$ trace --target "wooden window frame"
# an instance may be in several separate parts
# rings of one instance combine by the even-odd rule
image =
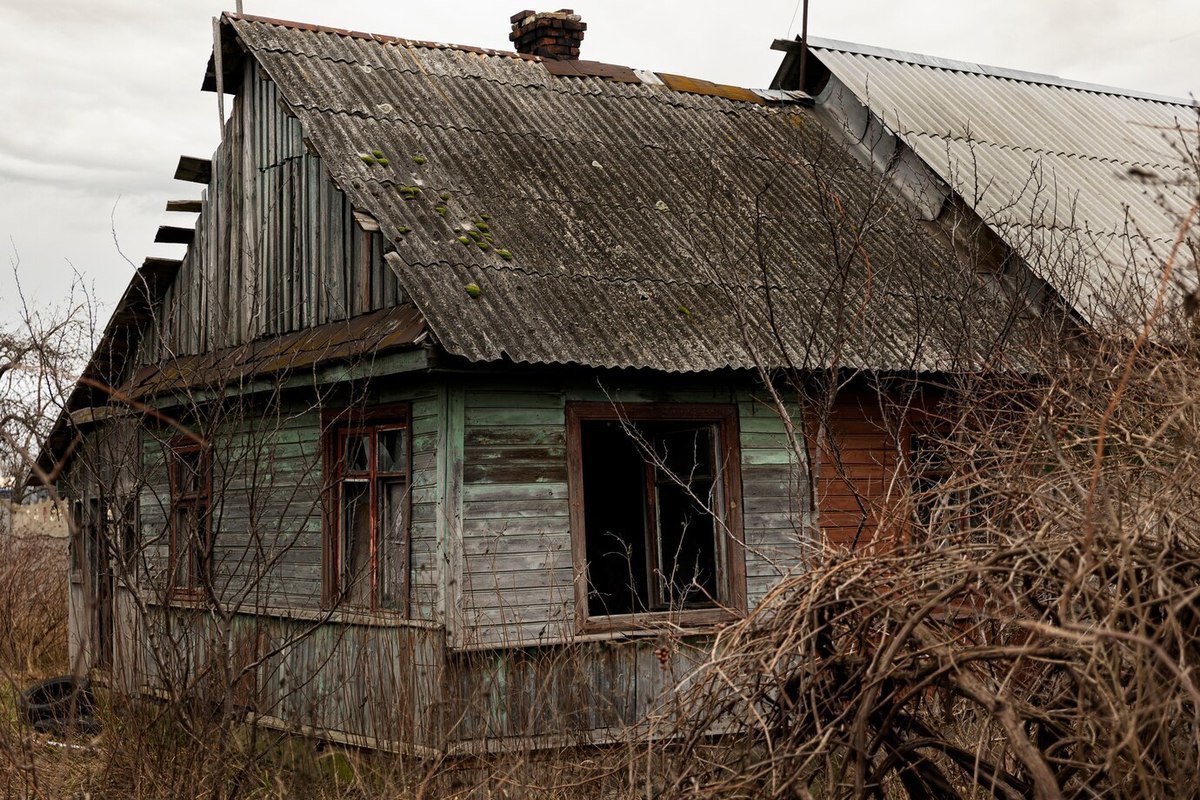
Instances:
[[[747,599],[738,413],[736,406],[723,404],[667,403],[633,403],[618,405],[606,402],[568,402],[566,409],[569,508],[575,595],[576,627],[579,634],[600,633],[671,626],[704,627],[730,621],[747,614]],[[718,603],[716,607],[592,616],[588,611],[588,574],[582,441],[582,423],[586,421],[623,421],[638,422],[674,421],[712,423],[716,430],[717,446],[715,467],[721,490],[724,514],[714,527],[719,535],[717,553]]]
[[[347,409],[327,410],[322,413],[322,445],[325,480],[322,538],[322,608],[398,615],[403,618],[409,618],[411,598],[412,462],[413,441],[411,403],[397,403],[363,409]],[[341,457],[342,443],[350,434],[372,432],[373,444],[375,432],[402,427],[406,434],[404,474],[405,488],[402,511],[404,520],[403,545],[400,555],[401,602],[398,607],[382,606],[378,594],[378,554],[380,530],[378,516],[377,487],[380,480],[374,444],[370,454],[368,476],[370,504],[370,560],[371,597],[368,605],[352,603],[342,594],[342,524],[341,489],[345,473]]]
[[[197,566],[201,572],[207,571],[210,584],[213,577],[212,564],[213,549],[212,506],[213,463],[211,446],[189,437],[179,437],[170,441],[167,448],[170,497],[169,585],[167,589],[172,598],[193,599],[202,597],[204,592],[203,574],[193,574],[193,566]],[[181,547],[178,522],[181,510],[189,506],[196,507],[197,519],[203,523],[203,552],[194,564],[190,557],[185,567],[188,571],[186,583],[181,584],[179,578]],[[199,470],[196,492],[179,492],[179,473],[181,456],[199,453]]]

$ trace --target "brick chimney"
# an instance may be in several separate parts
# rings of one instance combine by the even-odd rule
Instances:
[[[531,10],[521,11],[511,17],[512,29],[510,39],[519,53],[555,59],[578,59],[582,40],[587,26],[571,9],[561,9],[555,12],[535,12]]]

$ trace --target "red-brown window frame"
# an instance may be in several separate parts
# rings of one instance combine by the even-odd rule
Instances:
[[[576,627],[580,634],[655,627],[665,624],[701,627],[731,620],[746,613],[747,601],[738,415],[736,406],[723,404],[665,403],[631,403],[615,406],[611,402],[568,402],[566,409],[569,508],[575,593]],[[581,436],[581,424],[588,420],[641,422],[668,421],[713,423],[717,432],[717,464],[724,505],[724,517],[714,528],[721,534],[718,555],[718,607],[593,616],[588,613],[588,574]]]
[[[411,403],[397,403],[361,409],[333,409],[322,412],[322,445],[325,480],[322,543],[322,603],[325,608],[344,607],[348,610],[364,610],[394,613],[407,618],[410,612],[411,574],[412,449],[413,445]],[[405,491],[402,511],[404,520],[402,561],[400,573],[403,584],[400,608],[380,606],[377,581],[379,528],[375,498],[378,478],[376,458],[369,458],[369,468],[371,531],[371,598],[369,606],[349,605],[342,595],[341,578],[341,527],[343,523],[341,490],[345,465],[339,457],[342,441],[350,434],[401,426],[406,433]]]
[[[191,437],[178,437],[168,442],[168,477],[171,501],[170,508],[169,572],[170,584],[167,588],[171,596],[182,597],[195,597],[203,593],[203,574],[195,574],[193,566],[198,567],[202,572],[207,571],[209,581],[213,576],[212,484],[213,480],[212,450],[210,446]],[[188,558],[184,568],[188,570],[186,583],[181,585],[179,579],[181,548],[178,520],[182,509],[187,506],[197,506],[197,518],[203,526],[201,543],[189,543],[189,547],[200,545],[203,549],[197,559]],[[180,457],[194,453],[199,453],[199,473],[197,477],[197,491],[181,493],[179,487]]]

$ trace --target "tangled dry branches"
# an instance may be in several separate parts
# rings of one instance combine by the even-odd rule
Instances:
[[[1200,400],[1200,372],[1191,353],[1145,356],[1114,414],[1108,406],[1122,354],[1115,346],[1112,359],[1058,371],[1059,378],[1020,394],[960,390],[944,409],[939,445],[945,477],[912,500],[907,532],[893,548],[828,553],[811,570],[780,585],[751,618],[723,632],[714,657],[693,681],[685,751],[693,756],[675,786],[680,795],[737,797],[1180,797],[1200,794],[1200,638]],[[1086,484],[1094,469],[1100,475],[1094,491]],[[705,747],[717,733],[722,747]]]

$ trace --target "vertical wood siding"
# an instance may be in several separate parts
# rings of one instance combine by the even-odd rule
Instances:
[[[641,722],[649,716],[668,720],[680,711],[674,688],[707,656],[712,638],[705,636],[663,637],[621,642],[579,642],[570,646],[507,648],[466,653],[450,653],[446,665],[448,739],[472,746],[505,739],[537,740],[545,736],[545,745],[583,744]],[[668,657],[661,661],[654,651],[665,649]]]
[[[175,282],[165,294],[161,314],[162,337],[151,335],[143,358],[150,363],[178,355],[191,355],[343,319],[399,303],[402,296],[394,274],[383,261],[383,242],[378,232],[366,232],[355,222],[350,202],[328,176],[320,159],[306,149],[300,123],[284,109],[275,86],[252,61],[245,73],[223,141],[213,157],[211,181],[202,193],[202,206],[194,236]]]
[[[312,620],[244,613],[223,621],[201,610],[152,606],[140,622],[141,644],[131,646],[120,677],[122,684],[173,695],[230,696],[239,707],[294,728],[308,728],[320,733],[365,738],[368,746],[416,745],[434,747],[442,743],[441,691],[445,660],[441,630],[397,625],[368,625],[334,619],[315,626]]]

